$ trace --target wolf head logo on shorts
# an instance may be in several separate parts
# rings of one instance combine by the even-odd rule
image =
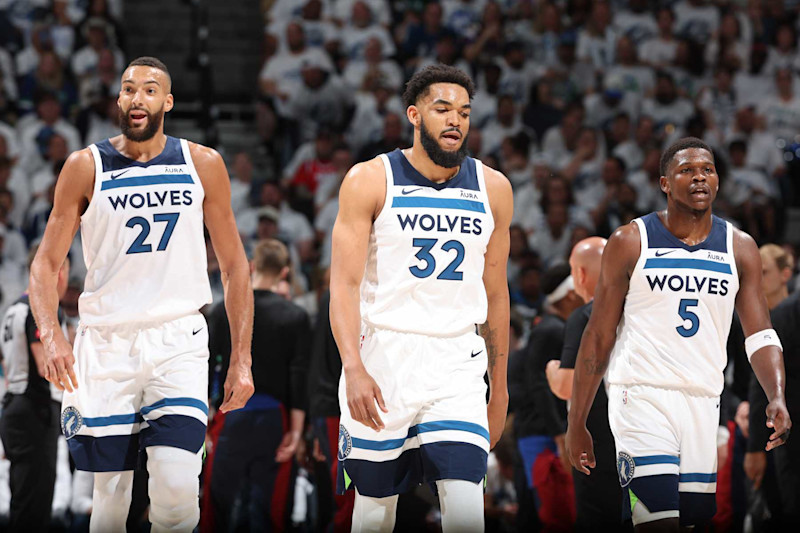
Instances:
[[[633,479],[635,464],[633,459],[628,453],[620,452],[618,456],[617,465],[618,474],[621,487],[627,487]]]
[[[339,430],[338,445],[338,451],[337,455],[339,461],[344,461],[350,453],[352,449],[352,442],[351,437],[349,433],[344,426],[340,424]]]
[[[67,440],[75,436],[83,425],[83,418],[79,412],[75,407],[69,406],[63,410],[61,417],[61,426],[62,432],[65,436]]]

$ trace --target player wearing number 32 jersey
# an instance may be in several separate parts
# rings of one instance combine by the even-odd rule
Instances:
[[[507,410],[506,361],[508,350],[509,299],[506,277],[512,198],[510,183],[502,174],[465,155],[473,82],[459,69],[441,65],[424,68],[408,82],[404,98],[415,133],[413,147],[385,154],[350,169],[340,191],[340,211],[334,228],[331,279],[331,326],[344,364],[339,394],[342,413],[339,440],[339,490],[356,489],[352,531],[392,531],[398,494],[425,482],[436,484],[442,507],[443,531],[483,531],[482,481],[486,473],[488,452],[501,436]],[[490,399],[487,407],[484,374],[490,375]]]
[[[617,471],[636,531],[678,531],[679,526],[704,526],[715,514],[719,402],[726,363],[726,345],[734,308],[738,311],[746,337],[745,348],[757,377],[769,397],[768,424],[776,430],[769,449],[788,439],[791,424],[784,400],[784,370],[780,343],[771,325],[761,286],[762,270],[759,252],[752,238],[711,213],[711,205],[719,186],[712,150],[698,138],[684,138],[671,145],[662,155],[660,186],[667,195],[667,211],[649,214],[617,230],[606,245],[591,317],[583,336],[576,364],[566,443],[570,463],[586,475],[595,465],[591,438],[584,424],[598,386],[608,366],[609,420],[618,455]]]
[[[250,360],[253,308],[248,265],[233,217],[228,176],[220,155],[211,149],[163,134],[163,117],[172,107],[171,80],[165,64],[154,58],[135,59],[123,74],[118,102],[122,134],[71,154],[58,180],[53,210],[31,271],[30,300],[45,351],[45,377],[64,392],[60,422],[77,469],[95,472],[91,531],[123,531],[130,504],[133,470],[142,458],[147,460],[153,531],[192,531],[199,521],[198,484],[208,414],[207,395],[208,331],[199,309],[211,301],[203,226],[207,227],[221,267],[232,336],[232,353],[222,411],[243,407],[253,391]],[[79,305],[80,323],[73,351],[57,324],[56,274],[80,226],[87,273]]]

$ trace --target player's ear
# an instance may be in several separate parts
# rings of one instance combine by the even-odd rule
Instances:
[[[661,176],[659,180],[660,187],[663,192],[667,194],[669,194],[670,190],[669,182],[666,176]]]
[[[406,114],[407,112],[407,118],[409,121],[415,128],[420,126],[421,117],[419,110],[416,105],[412,105],[407,108]]]
[[[169,112],[174,106],[174,98],[172,94],[171,93],[167,95],[164,106],[165,112]]]

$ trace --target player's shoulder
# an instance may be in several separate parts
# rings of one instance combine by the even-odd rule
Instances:
[[[619,227],[612,233],[607,242],[603,255],[603,262],[604,266],[608,262],[611,266],[620,270],[624,270],[629,274],[632,272],[641,252],[641,241],[640,230],[638,224],[632,221],[631,222]]]
[[[223,159],[219,152],[213,148],[187,140],[187,143],[192,160],[196,167],[215,165],[223,163]]]
[[[482,168],[487,189],[490,194],[511,195],[513,198],[513,192],[511,184],[507,177],[501,172],[481,162],[476,162],[482,166]]]
[[[72,152],[67,158],[63,167],[69,172],[81,172],[86,171],[94,173],[95,165],[94,156],[90,148],[88,147]]]
[[[385,167],[379,155],[373,159],[355,164],[346,174],[342,183],[342,194],[346,197],[351,195],[357,198],[365,200],[373,200],[385,194]]]

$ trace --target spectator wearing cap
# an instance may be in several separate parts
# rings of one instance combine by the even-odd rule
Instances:
[[[341,77],[331,70],[329,62],[313,56],[305,60],[301,66],[301,78],[303,83],[289,98],[287,102],[287,116],[297,123],[300,140],[306,141],[314,138],[319,128],[326,128],[336,131],[344,131],[350,122],[354,106],[354,96]]]
[[[515,407],[514,429],[528,487],[533,489],[536,508],[544,530],[571,530],[575,520],[575,506],[571,470],[565,454],[564,439],[566,427],[566,403],[555,396],[549,388],[545,372],[548,361],[559,358],[563,347],[566,321],[570,314],[584,303],[575,291],[569,265],[561,263],[550,268],[542,275],[541,288],[545,296],[544,315],[532,330],[526,347],[515,355],[523,360],[514,366],[520,369],[519,374],[515,379],[521,381],[522,387],[508,387],[520,396],[511,400]]]
[[[106,49],[112,52],[114,59],[114,65],[118,73],[122,72],[125,66],[123,53],[116,45],[112,26],[101,17],[94,17],[89,19],[84,27],[84,39],[88,43],[73,54],[71,66],[73,74],[79,82],[96,73],[101,52]]]
[[[673,28],[675,20],[674,14],[668,7],[662,7],[657,10],[656,17],[658,29],[658,34],[642,43],[639,52],[640,59],[645,64],[655,68],[663,68],[669,65],[674,61],[677,49],[677,41],[674,35]]]

